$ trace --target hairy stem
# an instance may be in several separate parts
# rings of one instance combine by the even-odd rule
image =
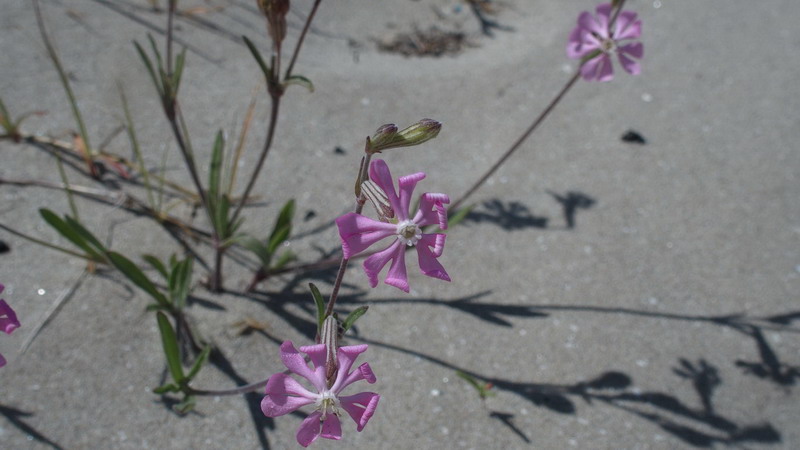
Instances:
[[[449,211],[455,211],[468,198],[492,176],[497,170],[521,145],[538,127],[543,121],[557,105],[580,77],[580,71],[578,70],[555,97],[551,102],[540,114],[528,128],[501,157],[472,187],[450,206]]]

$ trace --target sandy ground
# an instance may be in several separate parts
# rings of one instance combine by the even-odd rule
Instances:
[[[454,282],[446,283],[413,274],[409,296],[385,285],[371,290],[357,264],[347,275],[342,310],[368,303],[372,307],[347,342],[372,344],[364,357],[378,376],[379,411],[361,434],[345,420],[343,442],[315,442],[315,448],[525,448],[658,449],[696,447],[799,448],[800,440],[798,301],[800,286],[800,171],[797,69],[800,65],[799,5],[793,0],[628,1],[644,20],[645,58],[641,77],[618,72],[611,84],[578,83],[530,141],[471,200],[477,205],[467,221],[450,232],[443,262]],[[384,153],[395,175],[426,171],[420,190],[460,195],[517,137],[566,82],[576,65],[564,56],[565,40],[579,12],[594,8],[591,1],[506,0],[491,18],[506,27],[485,38],[471,10],[457,1],[324,1],[295,71],[314,81],[315,93],[292,87],[285,98],[276,143],[256,190],[262,203],[247,211],[246,231],[264,237],[278,209],[289,197],[298,200],[296,235],[288,245],[305,261],[313,261],[338,245],[332,219],[346,211],[363,139],[383,123],[408,124],[427,116],[445,123],[439,138],[423,146]],[[145,296],[112,271],[82,278],[84,263],[0,231],[11,250],[0,255],[0,279],[24,326],[11,336],[0,336],[0,350],[10,361],[0,372],[0,439],[3,448],[293,448],[301,414],[267,420],[258,409],[260,395],[200,398],[195,413],[180,418],[153,390],[166,376],[156,324]],[[72,81],[95,146],[123,122],[117,83],[125,88],[149,167],[157,168],[166,150],[168,173],[174,180],[188,181],[152,87],[131,43],[152,33],[160,43],[166,18],[138,0],[42,0],[47,24]],[[198,285],[190,312],[227,359],[205,369],[194,384],[203,389],[225,388],[262,379],[282,369],[275,340],[309,344],[313,330],[312,305],[305,286],[311,280],[328,293],[333,273],[326,271],[272,279],[255,294],[214,296]],[[206,163],[215,131],[225,129],[233,136],[262,77],[238,36],[246,34],[267,50],[263,23],[250,1],[182,2],[183,7],[217,5],[220,9],[177,19],[179,43],[189,47],[181,98],[201,166]],[[74,126],[69,107],[37,31],[30,2],[4,2],[0,25],[0,95],[11,112],[47,111],[25,122],[25,131],[66,139]],[[181,249],[152,222],[109,205],[78,199],[81,218],[115,249],[137,259],[146,252],[165,257]],[[66,197],[56,190],[4,185],[0,187],[0,223],[67,246],[38,216],[39,207],[69,213]],[[55,160],[36,147],[2,141],[0,178],[59,181]],[[439,57],[410,57],[377,51],[403,34],[432,29],[463,32],[461,51]],[[243,168],[252,167],[266,129],[268,107],[263,91]],[[496,395],[483,402],[454,371],[462,370],[493,384]],[[248,282],[247,265],[229,261],[226,285],[235,292]],[[289,22],[289,49],[311,2],[295,0]],[[239,337],[234,323],[249,318],[267,324],[264,331]],[[56,303],[75,289],[23,354],[19,352]],[[585,203],[574,211],[572,229],[562,199],[571,194]],[[131,155],[123,134],[108,142],[108,150]],[[626,143],[619,138],[631,128],[647,139],[646,145]],[[72,183],[104,189],[69,170]]]

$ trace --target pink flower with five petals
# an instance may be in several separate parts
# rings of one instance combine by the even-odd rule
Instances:
[[[296,437],[300,445],[307,447],[319,437],[336,440],[341,439],[340,408],[348,413],[357,425],[357,431],[361,432],[375,412],[380,396],[371,392],[364,392],[348,396],[340,396],[341,391],[354,382],[365,380],[369,383],[373,383],[377,380],[367,362],[350,372],[351,368],[359,354],[367,350],[368,344],[339,347],[337,351],[338,369],[330,384],[326,378],[326,345],[322,344],[300,347],[299,353],[290,340],[281,344],[281,358],[285,366],[292,372],[308,380],[316,392],[310,391],[285,373],[277,373],[271,376],[266,385],[266,394],[261,403],[262,412],[269,417],[276,417],[290,413],[305,405],[314,404],[316,408],[300,425]],[[313,365],[310,369],[300,351],[307,354]]]
[[[638,75],[641,71],[640,64],[632,58],[641,59],[643,56],[643,45],[639,42],[622,44],[620,42],[639,38],[641,34],[641,20],[637,20],[637,14],[631,11],[621,11],[613,25],[613,30],[609,26],[612,10],[611,4],[600,4],[596,9],[596,17],[585,11],[580,14],[577,27],[570,34],[567,49],[568,58],[577,59],[589,57],[581,66],[580,70],[584,79],[588,81],[610,81],[613,77],[611,55],[616,53],[624,70],[633,75]]]
[[[2,299],[0,299],[0,329],[7,334],[11,334],[16,329],[20,327],[20,323],[17,318],[15,313],[11,307]],[[5,358],[0,354],[0,367],[4,366],[6,362]],[[2,293],[4,289],[4,285],[0,284],[0,293]]]
[[[376,160],[371,163],[369,171],[370,178],[383,192],[387,199],[395,220],[391,221],[384,216],[380,222],[355,213],[348,213],[336,219],[345,258],[350,258],[364,251],[376,242],[388,238],[392,242],[389,246],[373,254],[366,259],[363,266],[372,287],[377,286],[379,273],[391,261],[385,283],[409,293],[405,259],[405,247],[414,246],[417,252],[420,269],[423,274],[450,282],[449,276],[437,259],[443,252],[446,235],[442,233],[422,233],[422,227],[436,223],[444,231],[447,227],[447,213],[444,205],[450,202],[448,195],[435,193],[426,193],[421,196],[418,211],[411,217],[409,209],[412,194],[417,182],[425,178],[425,173],[421,172],[398,178],[399,194],[395,189],[392,177],[387,164],[382,160]]]

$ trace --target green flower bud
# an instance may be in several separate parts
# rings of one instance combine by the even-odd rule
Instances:
[[[440,122],[430,119],[423,119],[418,122],[398,132],[397,126],[393,124],[382,125],[371,138],[367,138],[367,153],[377,153],[390,148],[412,146],[421,144],[436,137],[440,130],[442,125]]]

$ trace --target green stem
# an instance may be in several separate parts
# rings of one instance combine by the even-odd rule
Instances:
[[[458,207],[492,176],[497,170],[521,145],[538,127],[562,99],[580,77],[579,69],[555,97],[551,102],[517,140],[501,157],[473,186],[449,207],[450,211],[456,211]]]
[[[33,4],[38,27],[49,56],[57,71],[63,87],[68,97],[69,102],[87,153],[86,157],[90,172],[95,177],[99,176],[93,166],[91,158],[91,147],[87,131],[75,97],[70,85],[67,75],[53,46],[48,36],[39,4],[39,0],[33,0]]]

